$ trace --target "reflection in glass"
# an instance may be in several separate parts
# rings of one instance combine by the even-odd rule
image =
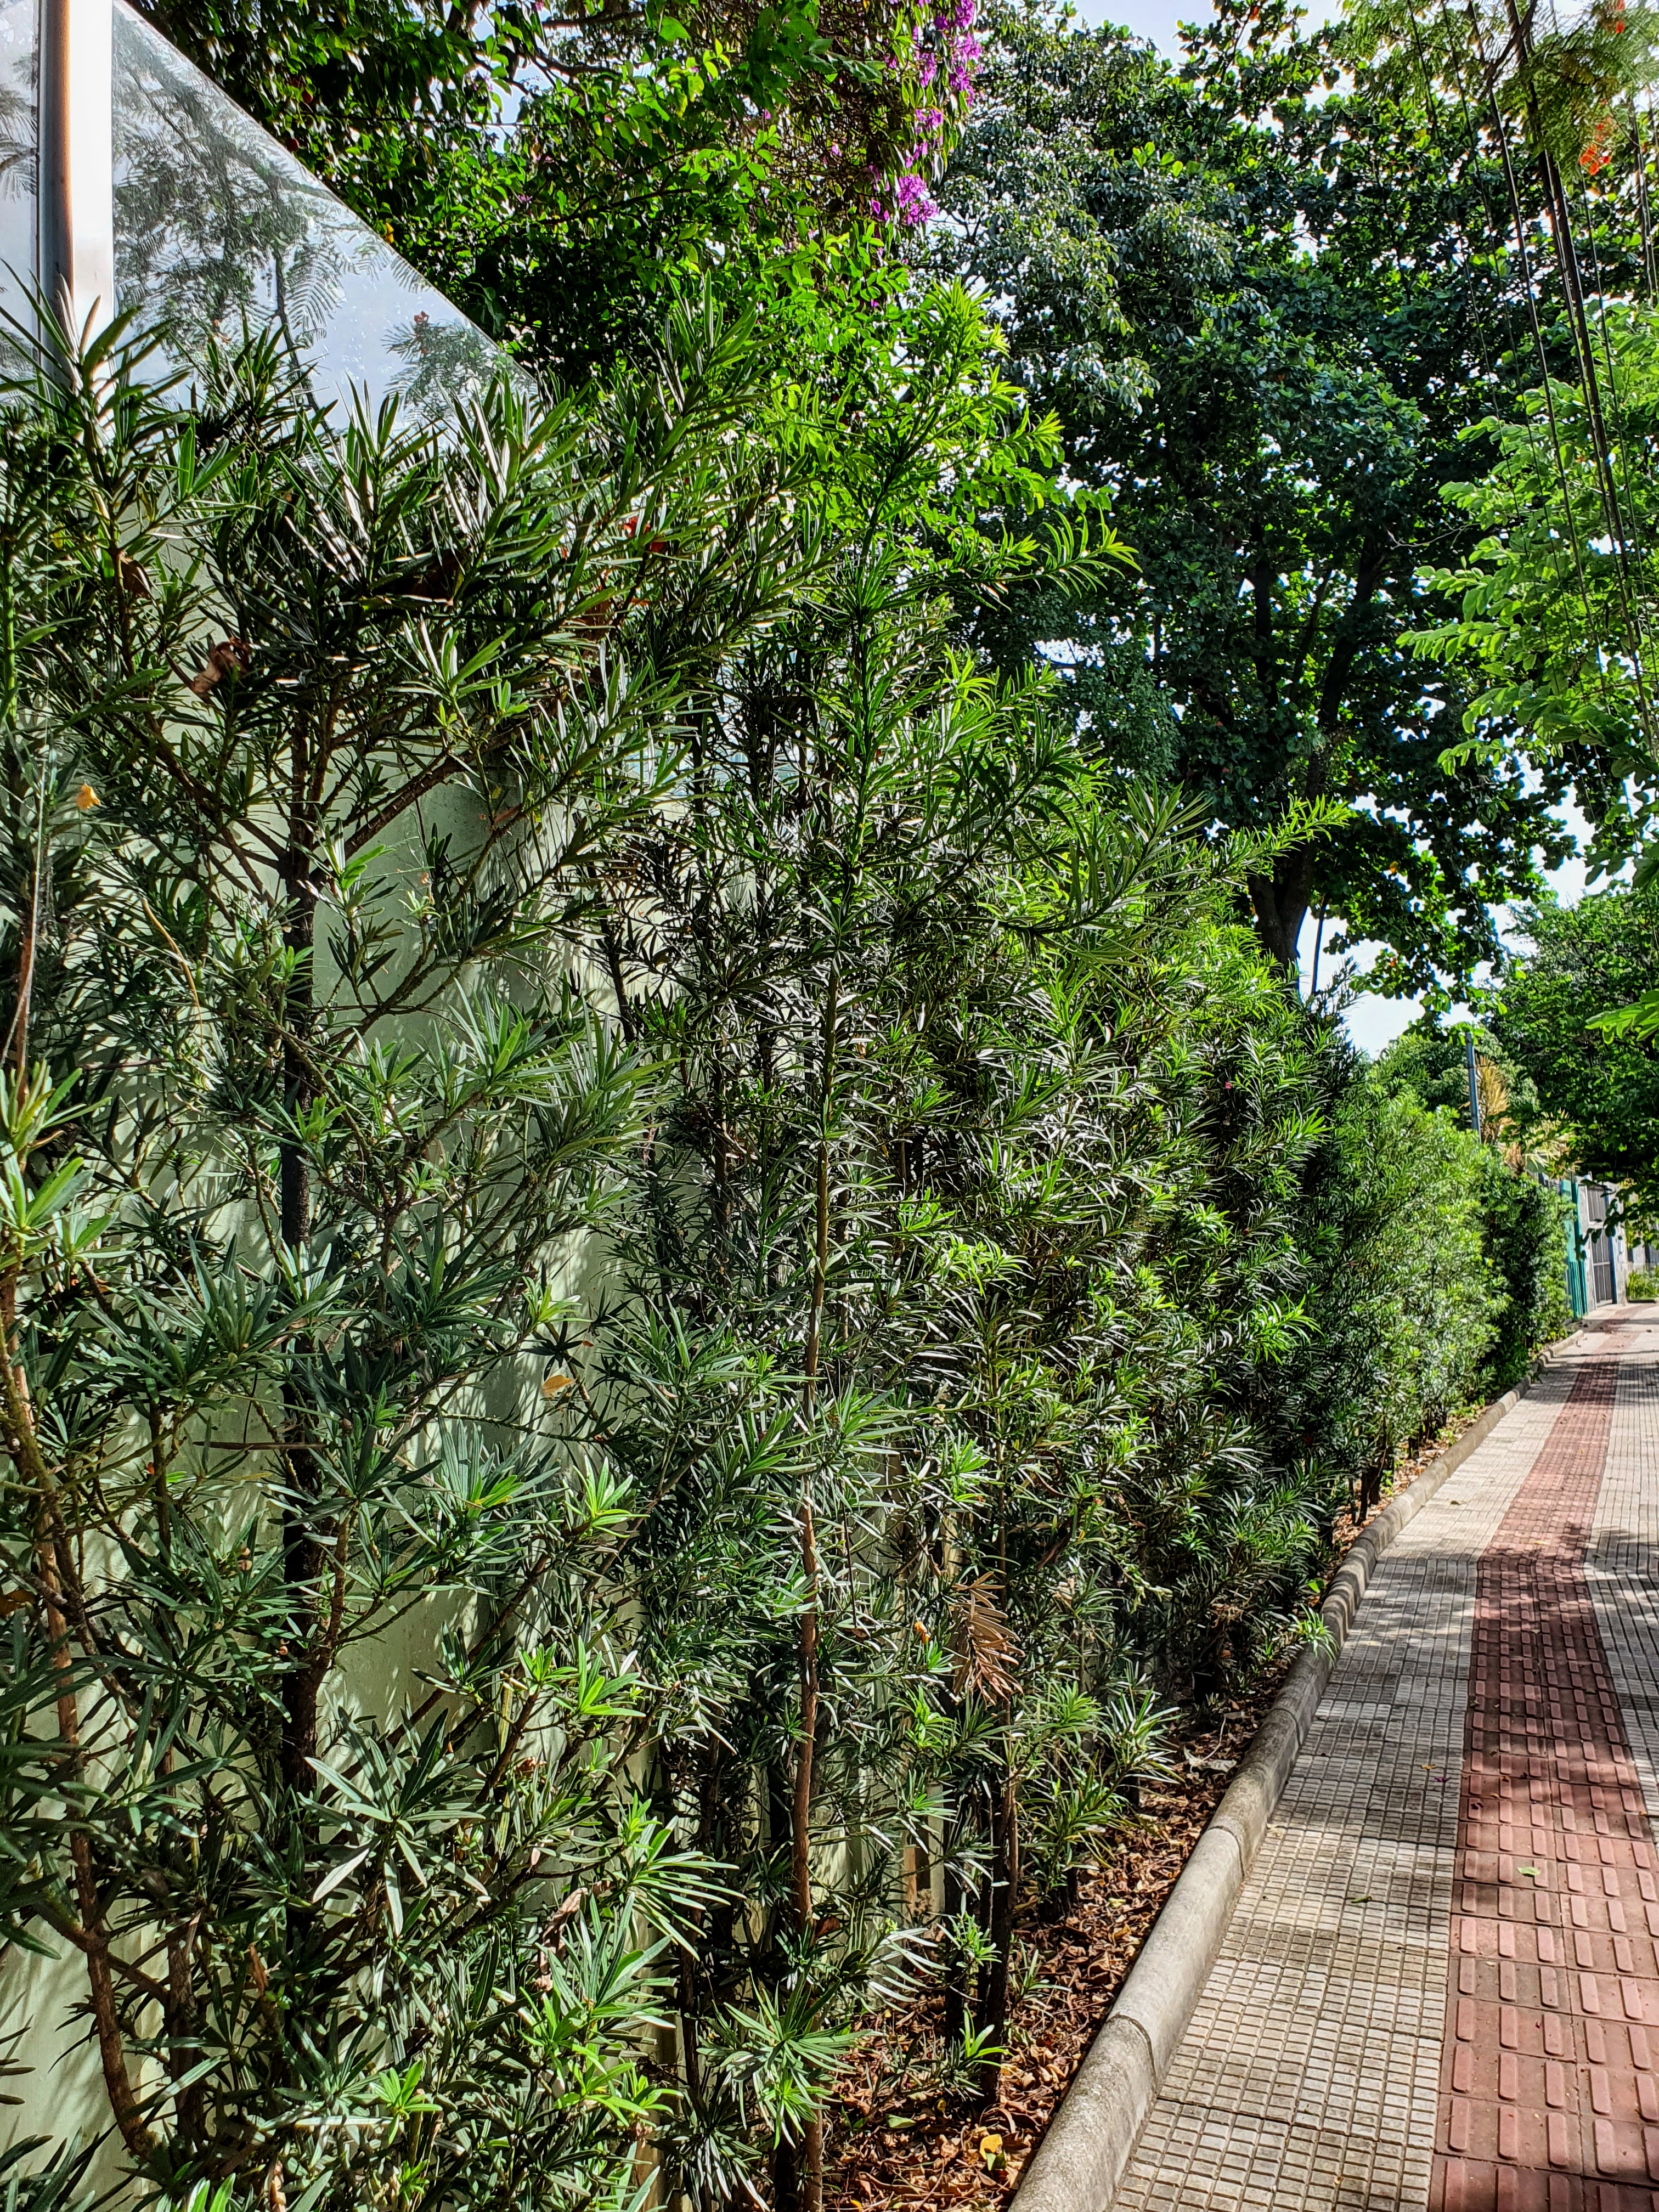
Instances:
[[[188,370],[214,337],[230,345],[272,324],[322,404],[348,404],[354,387],[366,392],[372,404],[397,391],[422,415],[434,418],[486,381],[501,362],[495,348],[382,240],[132,10],[118,0],[114,10],[114,182],[117,289],[120,308],[134,310],[141,328],[161,330],[173,365]]]
[[[31,301],[38,263],[37,0],[6,0],[0,6],[0,331],[9,331],[13,323],[33,327]]]

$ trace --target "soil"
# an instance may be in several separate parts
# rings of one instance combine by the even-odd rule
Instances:
[[[996,2104],[970,2116],[939,2087],[942,1996],[933,1990],[904,2013],[878,2015],[848,2069],[826,2116],[825,2205],[829,2212],[921,2212],[921,2208],[963,2208],[963,2212],[1000,2212],[1008,2201],[1157,1916],[1289,1668],[1288,1655],[1239,1695],[1166,1745],[1176,1778],[1143,1790],[1140,1815],[1116,1831],[1080,1879],[1076,1905],[1059,1914],[1022,1916],[1016,1965],[1018,1988]],[[1383,1500],[1414,1479],[1476,1415],[1472,1413],[1400,1461]],[[1346,1515],[1335,1524],[1331,1572],[1365,1523]]]
[[[837,2212],[886,2212],[925,2206],[1000,2207],[1006,2202],[1185,1861],[1227,1785],[1233,1766],[1282,1680],[1283,1667],[1223,1713],[1219,1728],[1182,1736],[1170,1748],[1180,1776],[1173,1784],[1143,1790],[1141,1817],[1116,1833],[1080,1881],[1079,1903],[1060,1918],[1027,1920],[1021,1930],[1016,1970],[1024,1991],[1012,2014],[997,2103],[971,2118],[935,2089],[943,1998],[933,1992],[906,2014],[881,2016],[855,2056],[830,2117],[825,2203]]]

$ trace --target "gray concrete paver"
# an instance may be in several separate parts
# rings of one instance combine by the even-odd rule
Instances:
[[[1659,1819],[1659,1322],[1621,1332],[1623,1352],[1606,1471],[1583,1566],[1650,1818]]]
[[[1280,2212],[1427,2212],[1438,2102],[1468,1653],[1477,1562],[1527,1476],[1571,1389],[1581,1353],[1563,1359],[1479,1447],[1380,1561],[1321,1709],[1243,1893],[1227,1938],[1116,2196],[1120,2211],[1240,2212],[1256,2204]],[[1659,1713],[1656,1713],[1651,1771],[1659,1778]]]

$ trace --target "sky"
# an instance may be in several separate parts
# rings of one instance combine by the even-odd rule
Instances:
[[[1203,0],[1073,0],[1083,20],[1095,24],[1108,21],[1123,25],[1138,35],[1151,39],[1172,57],[1179,53],[1176,27],[1179,21],[1201,19],[1210,13]],[[1308,7],[1309,21],[1314,24],[1339,11],[1334,0],[1311,0]]]
[[[1196,18],[1209,12],[1196,0],[1078,0],[1079,14],[1085,21],[1097,24],[1108,21],[1123,25],[1137,34],[1151,39],[1173,56],[1178,50],[1176,27],[1178,20]]]

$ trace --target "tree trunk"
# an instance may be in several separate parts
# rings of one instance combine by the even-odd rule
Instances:
[[[1381,574],[1381,549],[1368,544],[1355,564],[1353,596],[1334,639],[1320,689],[1316,717],[1320,742],[1308,757],[1300,798],[1313,804],[1329,794],[1330,763],[1340,732],[1346,693],[1361,647],[1360,623],[1375,599]],[[1310,840],[1275,859],[1271,874],[1252,874],[1248,882],[1257,932],[1265,951],[1290,980],[1297,979],[1298,936],[1314,897],[1319,847]]]
[[[773,2212],[805,2212],[802,2188],[800,2147],[785,2139],[779,2142],[775,2149],[772,2162]]]
[[[21,1347],[18,1310],[19,1267],[13,1264],[0,1276],[0,1396],[10,1455],[36,1498],[36,1570],[41,1592],[49,1660],[58,1684],[56,1704],[59,1738],[64,1747],[60,1771],[66,1784],[80,1778],[84,1764],[69,1622],[65,1614],[58,1547],[64,1535],[53,1477],[43,1449]],[[90,1839],[78,1829],[70,1833],[70,1847],[93,2027],[110,2109],[124,2142],[136,2160],[148,2160],[155,2147],[128,2070]],[[16,1082],[21,1089],[27,1073],[31,1000],[41,868],[48,864],[43,836],[35,850],[29,913],[24,921],[13,1030]]]
[[[1313,865],[1311,853],[1304,847],[1276,860],[1272,875],[1252,874],[1248,880],[1257,933],[1266,952],[1288,976],[1296,975],[1299,933],[1310,904]]]
[[[792,1897],[798,1932],[805,1940],[813,1928],[811,1863],[811,1820],[813,1763],[818,1725],[818,1570],[811,1492],[803,1492],[800,1509],[801,1566],[806,1598],[799,1629],[800,1715],[792,1805]],[[813,1413],[819,1371],[830,1242],[830,1116],[835,1073],[839,971],[831,968],[822,1020],[821,1071],[823,1125],[816,1157],[813,1267],[804,1366],[804,1407],[809,1423]],[[796,2186],[799,2212],[822,2212],[823,2140],[822,2120],[815,2116],[804,2126]]]
[[[41,1588],[50,1663],[58,1680],[57,1711],[59,1737],[64,1747],[61,1770],[66,1784],[77,1778],[84,1767],[77,1702],[58,1565],[59,1521],[55,1501],[55,1486],[40,1444],[26,1373],[18,1355],[17,1272],[14,1267],[0,1280],[0,1392],[13,1459],[38,1498],[37,1576]],[[82,1948],[88,1973],[90,2010],[108,2102],[122,2138],[135,2159],[146,2160],[155,2148],[128,2071],[110,1964],[109,1939],[102,1917],[89,1838],[77,1830],[70,1836]]]

